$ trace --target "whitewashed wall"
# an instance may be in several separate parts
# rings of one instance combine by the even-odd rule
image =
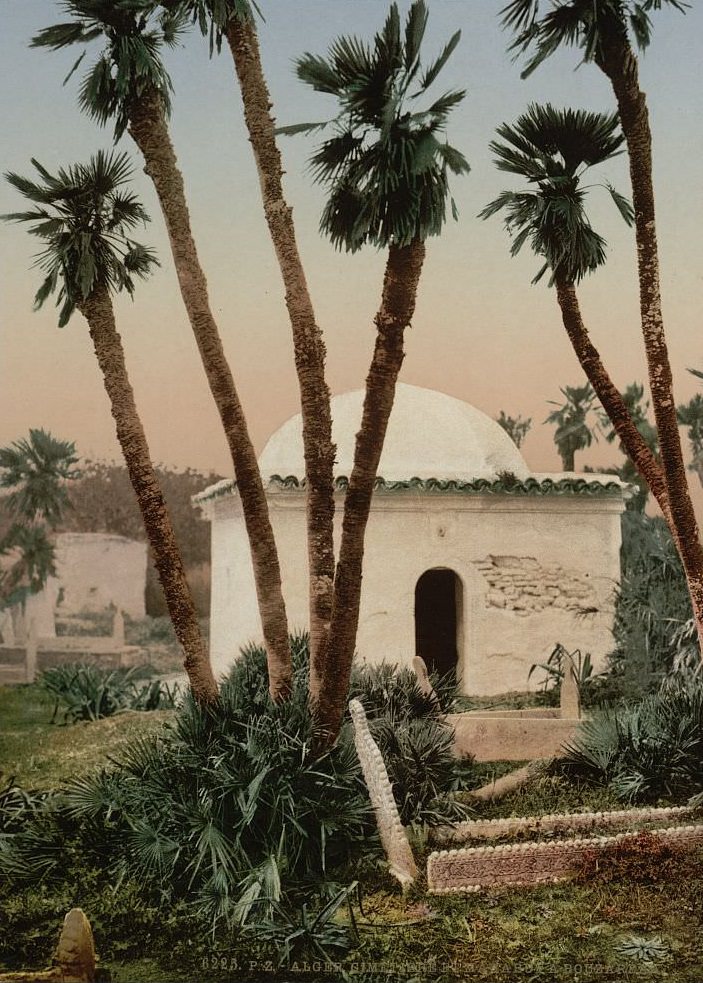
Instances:
[[[83,611],[101,611],[113,604],[133,618],[143,618],[145,614],[145,596],[147,553],[146,544],[115,535],[96,533],[63,533],[56,536],[56,568],[61,590],[59,612],[66,614],[79,613]]]
[[[424,493],[416,491],[377,493],[368,526],[357,650],[362,659],[409,664],[415,652],[414,598],[417,580],[428,568],[449,567],[460,577],[463,587],[463,629],[460,634],[459,668],[463,692],[487,695],[526,688],[530,665],[545,660],[556,643],[590,652],[598,668],[612,645],[613,590],[619,579],[620,516],[624,505],[619,497],[462,495]],[[230,494],[202,503],[212,521],[212,590],[211,651],[216,673],[225,672],[244,643],[262,638],[248,545],[238,499]],[[307,558],[303,492],[292,490],[270,490],[269,501],[282,569],[284,594],[291,628],[307,626]],[[338,507],[337,539],[341,519]]]

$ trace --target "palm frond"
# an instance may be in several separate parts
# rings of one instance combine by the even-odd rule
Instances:
[[[537,187],[535,192],[504,192],[482,210],[479,216],[485,219],[504,209],[506,227],[513,240],[511,252],[514,256],[528,241],[534,253],[544,259],[553,276],[559,274],[574,283],[606,262],[606,242],[591,226],[585,212],[585,192],[581,185],[582,175],[588,167],[608,161],[619,152],[623,137],[618,130],[617,116],[570,109],[559,110],[548,104],[544,106],[534,104],[513,124],[502,124],[497,130],[499,139],[490,143],[498,169],[518,175]],[[621,215],[630,223],[633,216],[629,202],[610,185],[605,184]],[[537,282],[545,274],[542,267],[533,282]]]
[[[420,81],[420,88],[419,92],[424,92],[432,85],[458,45],[461,38],[461,31],[455,32],[438,57],[428,68],[423,74]]]
[[[44,278],[35,296],[35,307],[40,307],[56,290],[59,308],[59,327],[66,325],[79,301],[86,299],[98,285],[117,291],[123,289],[133,293],[135,276],[144,278],[157,263],[155,252],[131,240],[128,233],[138,223],[148,221],[148,216],[135,195],[122,189],[131,176],[132,166],[126,154],[100,151],[87,163],[59,169],[54,175],[36,160],[31,161],[45,183],[40,184],[14,174],[6,175],[7,180],[24,196],[45,206],[31,211],[12,213],[4,217],[8,220],[29,222],[29,232],[44,241],[46,247],[37,255],[36,264],[44,271]]]
[[[402,31],[397,5],[392,4],[385,23],[371,45],[356,37],[340,37],[333,42],[325,59],[308,53],[297,61],[297,76],[316,90],[335,95],[340,103],[336,135],[323,143],[309,161],[314,179],[328,186],[329,194],[319,226],[336,247],[354,251],[366,243],[403,245],[439,233],[446,218],[447,171],[460,175],[470,170],[464,156],[441,138],[450,111],[464,98],[464,91],[450,91],[439,97],[424,111],[409,111],[409,98],[415,98],[431,85],[459,43],[458,31],[420,79],[419,90],[409,97],[409,87],[421,72],[420,49],[429,15],[424,0],[414,0]],[[310,132],[319,126],[303,124],[278,130],[289,133]],[[456,216],[456,206],[452,201],[452,215]]]

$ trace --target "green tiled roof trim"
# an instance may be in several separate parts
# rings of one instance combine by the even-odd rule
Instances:
[[[382,477],[376,477],[374,488],[378,491],[426,491],[438,493],[479,494],[501,494],[519,497],[525,496],[576,495],[591,497],[623,497],[623,485],[617,481],[600,482],[578,478],[565,478],[560,480],[528,478],[524,480],[513,479],[506,476],[492,480],[478,478],[471,481],[414,478],[400,481],[388,481]],[[305,480],[292,475],[283,477],[275,473],[265,484],[270,487],[288,490],[302,490],[305,486]],[[198,501],[210,500],[231,494],[236,490],[236,481],[220,483],[209,492],[205,491],[196,497]],[[348,476],[337,476],[334,482],[336,490],[346,490],[349,484]]]

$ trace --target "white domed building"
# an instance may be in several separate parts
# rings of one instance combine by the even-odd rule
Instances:
[[[463,693],[487,695],[526,689],[530,666],[546,659],[556,643],[591,654],[597,668],[612,646],[613,590],[619,580],[620,520],[627,486],[609,476],[566,474],[531,474],[516,445],[496,422],[464,401],[433,391],[399,383],[388,428],[367,530],[357,652],[360,659],[410,665],[414,655],[421,655],[431,670],[457,669]],[[216,673],[226,672],[243,644],[262,637],[246,531],[235,482],[223,480],[193,499],[212,523],[211,655]],[[284,595],[291,629],[307,627],[308,589],[302,421],[297,414],[272,434],[259,459],[281,563]],[[335,474],[337,489],[336,546],[341,526],[344,491],[352,466],[355,437],[361,421],[363,391],[355,391],[332,398],[333,438],[338,450]]]

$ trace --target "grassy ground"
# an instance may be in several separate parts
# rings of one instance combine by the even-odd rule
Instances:
[[[157,711],[146,713],[127,711],[103,720],[70,725],[50,724],[54,701],[35,684],[30,686],[0,687],[0,787],[12,779],[25,789],[34,790],[55,787],[65,779],[79,775],[107,763],[109,754],[114,756],[123,745],[138,735],[152,733],[173,715],[173,711]]]
[[[342,962],[349,979],[361,983],[467,980],[497,983],[599,983],[646,980],[673,983],[700,983],[703,977],[703,851],[681,862],[598,869],[584,882],[527,889],[495,889],[471,895],[437,897],[427,895],[421,882],[405,898],[381,871],[359,872],[362,903],[351,906],[360,940]],[[19,940],[1,970],[17,964],[40,966],[47,962],[63,913],[76,903],[84,907],[91,920],[102,961],[116,983],[246,980],[343,980],[342,970],[301,961],[288,972],[276,974],[267,956],[223,933],[216,940],[195,930],[187,912],[145,901],[136,884],[108,885],[98,872],[80,872],[74,885],[5,892],[0,885],[0,923]],[[0,688],[0,785],[13,776],[26,788],[46,788],[105,763],[127,739],[159,729],[172,712],[126,713],[100,722],[63,726],[49,724],[53,706],[37,686]],[[619,804],[604,790],[575,785],[561,775],[546,775],[499,802],[477,806],[477,816],[531,815],[573,810],[618,808]],[[517,763],[482,764],[481,781],[516,767]]]

